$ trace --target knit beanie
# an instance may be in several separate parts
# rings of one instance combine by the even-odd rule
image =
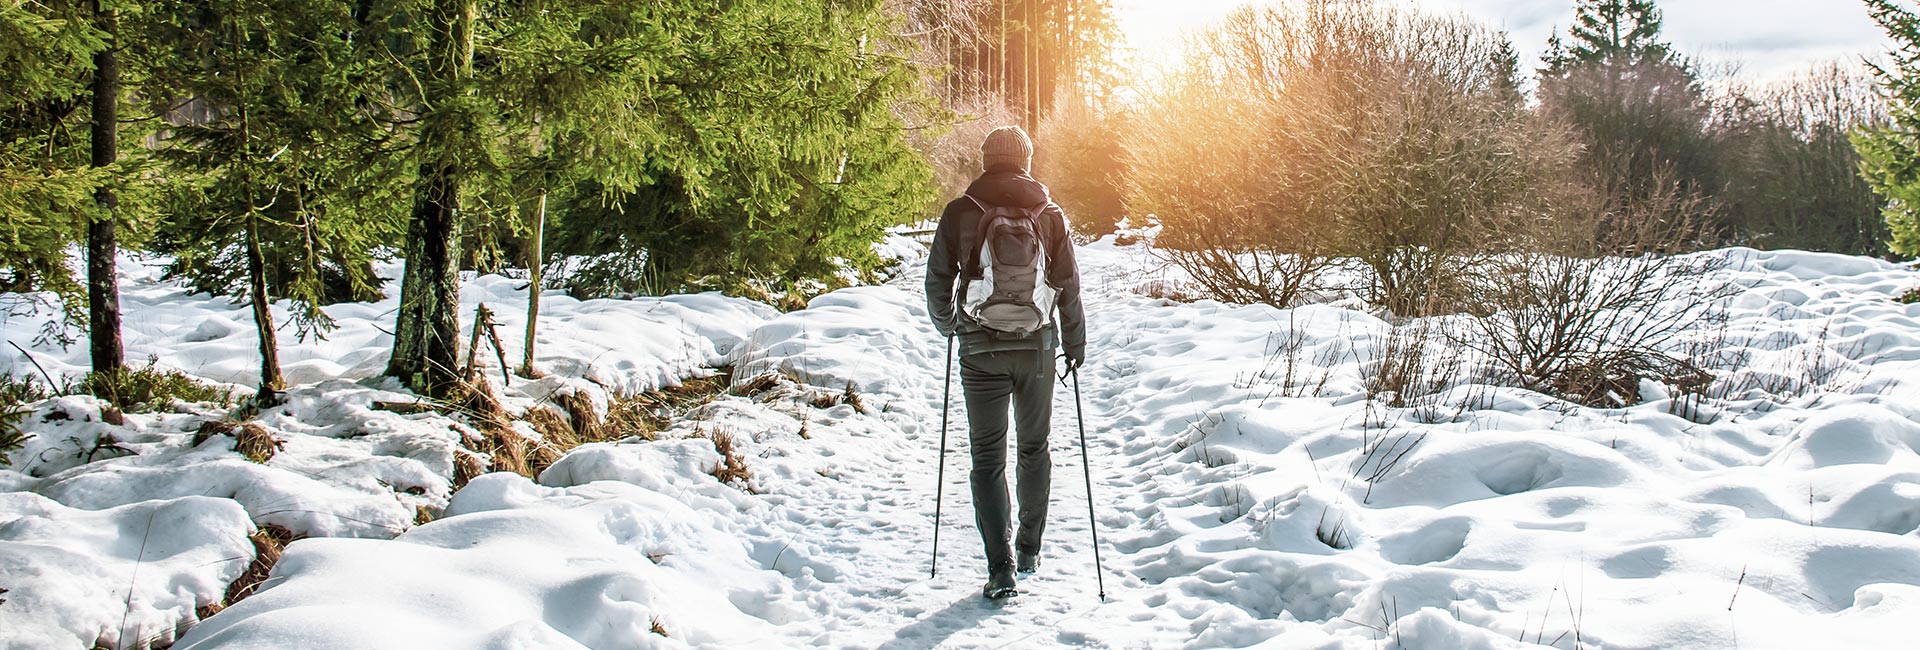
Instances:
[[[1033,152],[1033,145],[1026,133],[1019,126],[1005,126],[996,129],[988,134],[982,146],[983,168],[992,168],[999,164],[1011,164],[1024,171],[1029,169]]]

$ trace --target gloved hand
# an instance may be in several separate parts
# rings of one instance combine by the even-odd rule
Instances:
[[[1074,374],[1077,370],[1084,362],[1085,349],[1066,349],[1062,355],[1062,367],[1061,376],[1064,377]]]

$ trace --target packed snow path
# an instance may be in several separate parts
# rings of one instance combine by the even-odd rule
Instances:
[[[0,647],[133,647],[186,633],[174,648],[1157,648],[1599,648],[1658,649],[1903,647],[1920,606],[1920,338],[1920,308],[1890,300],[1920,282],[1920,273],[1876,260],[1794,252],[1725,251],[1737,289],[1725,326],[1689,335],[1720,360],[1726,391],[1690,402],[1648,382],[1636,407],[1601,411],[1456,376],[1407,408],[1386,408],[1364,386],[1399,331],[1352,300],[1281,310],[1150,298],[1171,278],[1130,249],[1104,242],[1083,248],[1091,358],[1081,378],[1108,602],[1097,600],[1071,387],[1056,388],[1052,509],[1041,570],[1005,605],[980,599],[984,563],[969,501],[964,407],[951,410],[939,576],[928,578],[945,346],[926,322],[917,268],[886,286],[837,290],[790,314],[718,295],[582,302],[554,294],[546,302],[542,362],[555,376],[503,390],[512,409],[576,395],[649,389],[708,367],[734,365],[737,382],[775,371],[803,382],[714,401],[650,440],[583,445],[534,480],[498,472],[451,491],[451,467],[463,426],[437,414],[403,416],[370,408],[373,401],[408,399],[377,378],[392,301],[328,308],[343,327],[329,341],[291,344],[282,353],[305,386],[255,421],[287,445],[267,464],[239,460],[225,436],[195,437],[212,412],[136,415],[109,426],[91,397],[48,399],[27,415],[37,434],[0,475]],[[244,307],[188,292],[126,263],[130,351],[217,381],[251,381]],[[245,565],[244,533],[269,522],[315,538],[293,543],[262,591],[195,626],[193,622]],[[84,353],[33,345],[49,312],[0,322],[0,332],[58,375],[84,366]],[[716,481],[716,436],[732,439],[753,477],[743,484]],[[467,283],[463,301],[518,304],[514,281],[490,275]],[[157,515],[176,521],[154,545],[130,545]],[[412,525],[417,506],[442,512],[433,523]],[[850,385],[861,405],[824,401]]]

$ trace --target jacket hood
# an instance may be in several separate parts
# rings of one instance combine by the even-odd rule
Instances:
[[[968,187],[966,194],[981,202],[991,205],[1023,208],[1043,205],[1050,200],[1048,189],[1024,171],[1005,169],[994,169],[983,174]]]

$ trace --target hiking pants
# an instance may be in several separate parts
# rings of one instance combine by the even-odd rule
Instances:
[[[970,478],[978,528],[984,541],[989,571],[1012,565],[1008,537],[1011,517],[1006,471],[1010,399],[1017,446],[1017,489],[1019,509],[1019,531],[1014,543],[1022,552],[1037,553],[1045,524],[1049,498],[1051,465],[1047,439],[1050,428],[1055,361],[1053,349],[982,352],[960,358],[963,393],[968,413],[972,467]]]

